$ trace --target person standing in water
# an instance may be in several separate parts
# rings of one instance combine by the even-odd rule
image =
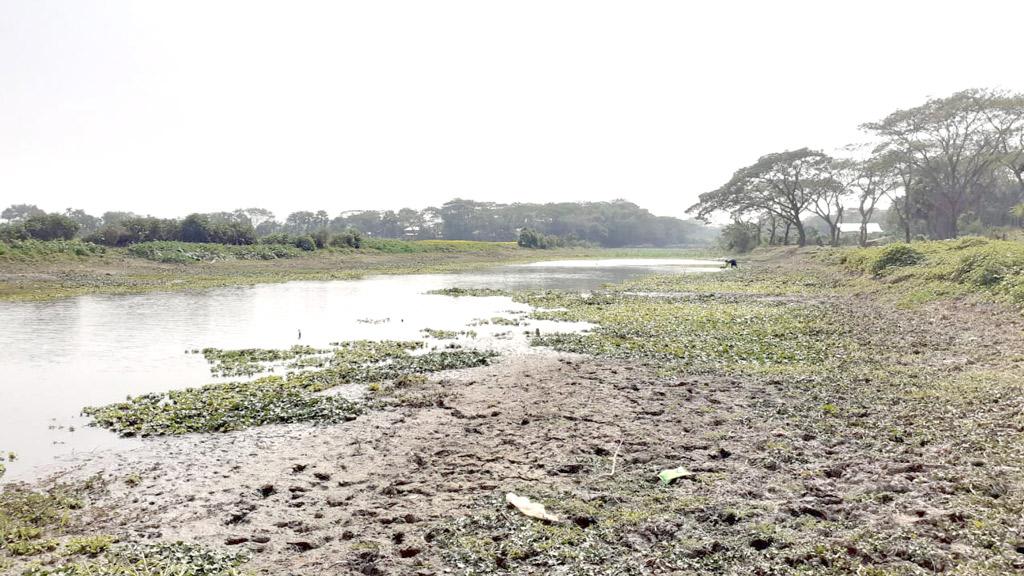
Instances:
[[[302,336],[302,334],[301,329],[298,329],[298,339],[301,340]]]

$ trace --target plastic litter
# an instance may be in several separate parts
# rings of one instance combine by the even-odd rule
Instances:
[[[523,514],[529,517],[555,523],[561,522],[561,518],[547,511],[544,505],[532,501],[528,498],[511,492],[506,494],[506,502],[517,509]]]
[[[667,485],[679,479],[694,479],[696,475],[684,467],[676,467],[678,468],[662,470],[658,475],[659,478],[663,484]]]

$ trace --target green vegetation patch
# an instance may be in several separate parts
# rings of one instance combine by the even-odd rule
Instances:
[[[202,261],[208,262],[223,259],[252,260],[271,260],[296,257],[301,253],[300,249],[289,245],[273,244],[230,245],[210,243],[192,243],[173,241],[155,241],[132,244],[126,249],[128,254],[151,261],[167,263],[184,263]]]
[[[225,350],[213,348],[206,348],[201,351],[204,357],[210,365],[211,373],[217,376],[246,376],[268,371],[272,369],[272,363],[329,353],[330,350],[319,349],[309,346],[297,345],[285,350],[273,349],[253,349]]]
[[[583,294],[550,291],[518,294],[516,299],[541,308],[530,315],[534,319],[593,323],[598,327],[586,333],[555,333],[534,338],[533,343],[552,347],[559,350],[613,357],[666,361],[693,369],[730,367],[738,369],[753,366],[811,366],[829,362],[840,362],[857,348],[844,332],[842,319],[836,317],[827,309],[810,302],[796,304],[784,299],[746,297],[734,298],[727,294],[708,292],[711,281],[693,274],[654,277],[617,286],[605,291]],[[739,286],[734,279],[727,289],[747,293],[755,291],[759,286]]]
[[[79,240],[15,240],[7,242],[0,241],[0,262],[31,262],[71,258],[96,257],[104,255],[107,251],[105,247]]]
[[[363,238],[361,247],[367,249],[385,253],[405,253],[444,252],[448,253],[459,252],[504,252],[513,251],[517,248],[515,242],[493,242],[458,240],[419,240],[411,241],[407,240],[376,238]]]
[[[249,559],[244,552],[232,553],[181,542],[169,543],[127,543],[114,545],[97,558],[72,562],[53,567],[35,566],[23,572],[25,576],[215,576],[239,576],[243,573],[237,568]]]
[[[83,412],[92,418],[95,424],[127,436],[175,435],[196,432],[225,432],[268,424],[313,421],[321,423],[335,423],[354,419],[359,412],[358,406],[342,398],[331,396],[316,396],[280,377],[270,376],[250,382],[234,382],[160,393],[147,394],[130,398],[124,402],[96,408],[86,408]]]
[[[297,371],[284,376],[268,376],[247,382],[214,383],[201,387],[130,397],[124,402],[98,407],[87,407],[82,411],[93,419],[93,423],[126,436],[174,435],[195,432],[224,432],[275,423],[311,422],[327,424],[353,420],[362,410],[358,404],[337,396],[316,394],[342,384],[393,380],[407,375],[483,365],[496,355],[492,352],[469,350],[431,352],[412,356],[409,351],[422,346],[417,342],[385,341],[355,341],[338,344],[334,354],[316,369]],[[286,350],[276,354],[260,351],[260,358],[277,357],[284,359],[291,357]],[[252,357],[221,351],[219,355],[225,357]]]
[[[244,554],[232,554],[184,543],[118,543],[114,536],[103,534],[81,534],[85,527],[81,513],[91,499],[105,492],[107,483],[101,476],[95,476],[84,481],[71,484],[54,484],[42,490],[31,489],[24,485],[7,485],[0,492],[0,570],[5,574],[22,574],[26,576],[196,576],[235,576],[239,574],[237,567],[248,559]]]
[[[880,248],[845,249],[838,257],[830,256],[847,269],[858,273],[871,274],[890,284],[899,284],[899,297],[906,303],[916,303],[934,300],[941,297],[968,294],[980,295],[1010,302],[1019,306],[1024,304],[1024,243],[971,237],[956,240],[919,242],[908,245],[899,244]]]
[[[482,297],[503,296],[507,297],[512,296],[512,292],[500,289],[484,288],[472,288],[450,287],[428,291],[427,294],[448,296],[455,297]]]

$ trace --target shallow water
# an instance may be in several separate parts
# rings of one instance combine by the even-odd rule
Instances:
[[[41,303],[0,303],[0,452],[14,451],[19,459],[9,463],[4,481],[32,478],[52,468],[55,462],[98,449],[131,445],[141,440],[122,439],[104,430],[89,427],[79,413],[82,407],[119,401],[130,395],[195,386],[215,381],[203,356],[184,352],[204,348],[284,348],[298,343],[321,347],[337,341],[363,339],[423,339],[422,328],[464,330],[476,319],[499,316],[517,318],[531,309],[506,297],[460,298],[424,294],[431,290],[453,286],[473,288],[592,290],[603,284],[658,273],[705,272],[718,267],[707,260],[646,260],[563,261],[499,267],[474,273],[427,275],[377,276],[356,280],[273,284],[186,292],[84,297]],[[530,321],[524,326],[487,325],[470,327],[479,337],[459,340],[466,347],[491,348],[509,353],[528,349],[527,331],[582,330],[585,325]]]

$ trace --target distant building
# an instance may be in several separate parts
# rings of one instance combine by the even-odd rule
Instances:
[[[861,229],[861,223],[840,223],[839,228],[840,234],[845,234],[849,233],[854,234],[859,234]],[[866,230],[867,234],[880,234],[883,232],[879,223],[869,222],[866,226]]]

